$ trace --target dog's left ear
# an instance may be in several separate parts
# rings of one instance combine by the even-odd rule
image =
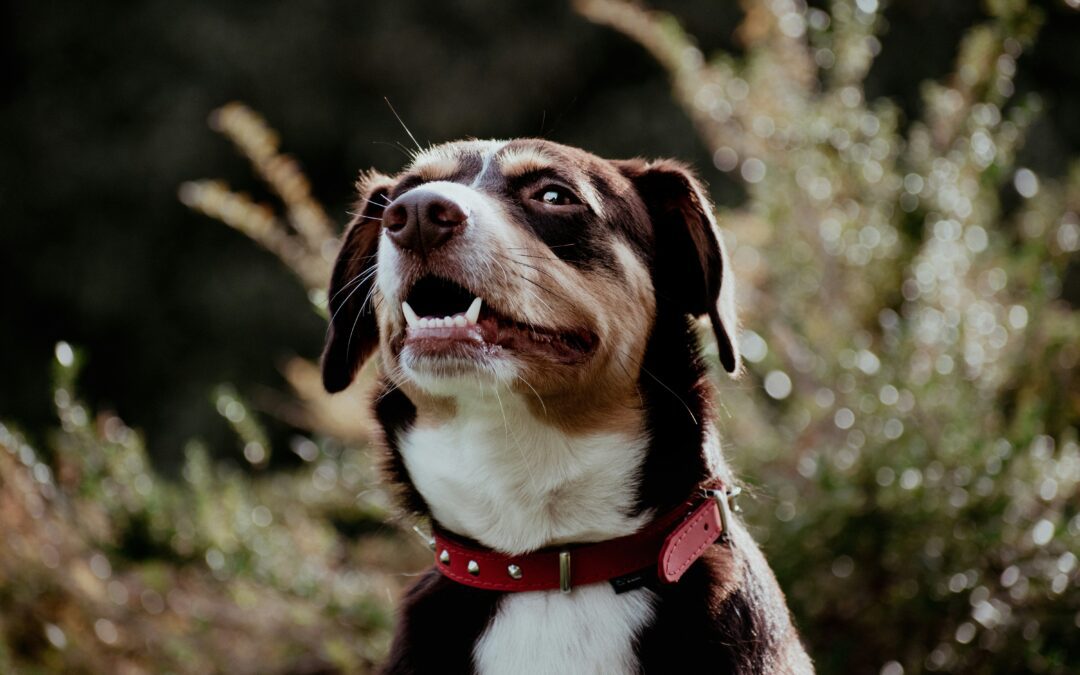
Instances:
[[[741,366],[737,337],[738,326],[735,301],[735,290],[731,267],[716,224],[712,207],[700,182],[689,168],[672,160],[647,161],[634,159],[614,162],[615,166],[632,182],[647,209],[654,228],[654,280],[658,301],[678,304],[681,311],[694,317],[709,316],[716,338],[720,361],[728,373],[736,374]]]
[[[328,309],[331,317],[322,358],[322,373],[324,388],[331,394],[344,389],[351,383],[359,367],[378,346],[378,331],[373,300],[370,296],[373,291],[376,259],[383,211],[389,202],[388,195],[394,184],[394,179],[373,171],[361,175],[357,183],[359,197],[355,210],[356,214],[346,229],[342,245],[333,269],[328,291]]]

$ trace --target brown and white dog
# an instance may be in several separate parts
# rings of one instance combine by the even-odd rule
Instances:
[[[700,355],[695,319],[708,316],[714,330],[721,363],[730,374],[740,370],[733,282],[708,200],[691,171],[674,161],[609,161],[547,140],[453,142],[424,151],[396,178],[370,172],[360,179],[358,212],[345,236],[329,289],[331,322],[322,364],[325,388],[334,393],[349,385],[362,362],[376,352],[382,381],[374,405],[384,435],[388,474],[409,510],[430,517],[437,528],[485,549],[510,555],[629,536],[683,502],[711,477],[733,484],[713,427],[712,391]],[[647,579],[626,591],[606,582],[559,590],[507,593],[463,585],[432,568],[406,593],[386,673],[634,673],[639,672],[808,673],[813,671],[770,568],[742,524],[734,521],[727,545],[711,546],[675,584]]]

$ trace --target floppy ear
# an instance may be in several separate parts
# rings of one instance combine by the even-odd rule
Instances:
[[[344,389],[350,384],[363,361],[377,348],[379,339],[374,304],[372,298],[377,250],[381,229],[381,220],[385,205],[389,203],[388,194],[394,183],[392,179],[377,172],[363,173],[357,183],[359,199],[355,209],[356,214],[346,229],[341,248],[334,266],[328,291],[328,307],[331,318],[322,358],[322,372],[324,388],[331,394]]]
[[[614,162],[617,168],[631,180],[645,205],[654,227],[654,283],[659,303],[675,303],[678,309],[695,317],[709,316],[716,338],[720,361],[728,373],[737,373],[741,364],[737,340],[737,321],[734,284],[730,265],[715,220],[712,207],[700,182],[689,168],[672,160],[647,161],[636,159]]]

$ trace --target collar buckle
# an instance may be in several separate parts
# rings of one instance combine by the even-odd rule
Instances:
[[[723,528],[720,538],[719,543],[727,545],[731,545],[731,524],[733,520],[731,513],[741,511],[734,501],[742,491],[737,485],[726,489],[703,489],[704,496],[714,500],[718,507]]]

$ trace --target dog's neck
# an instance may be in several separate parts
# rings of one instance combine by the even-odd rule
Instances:
[[[639,528],[651,515],[635,510],[642,470],[649,446],[643,412],[625,406],[612,413],[617,416],[607,428],[578,432],[567,431],[537,416],[526,396],[490,387],[485,391],[468,392],[456,399],[454,415],[435,424],[426,423],[422,410],[415,426],[402,437],[400,451],[408,474],[436,521],[443,528],[507,553],[520,553],[559,543],[597,541],[628,534]]]

